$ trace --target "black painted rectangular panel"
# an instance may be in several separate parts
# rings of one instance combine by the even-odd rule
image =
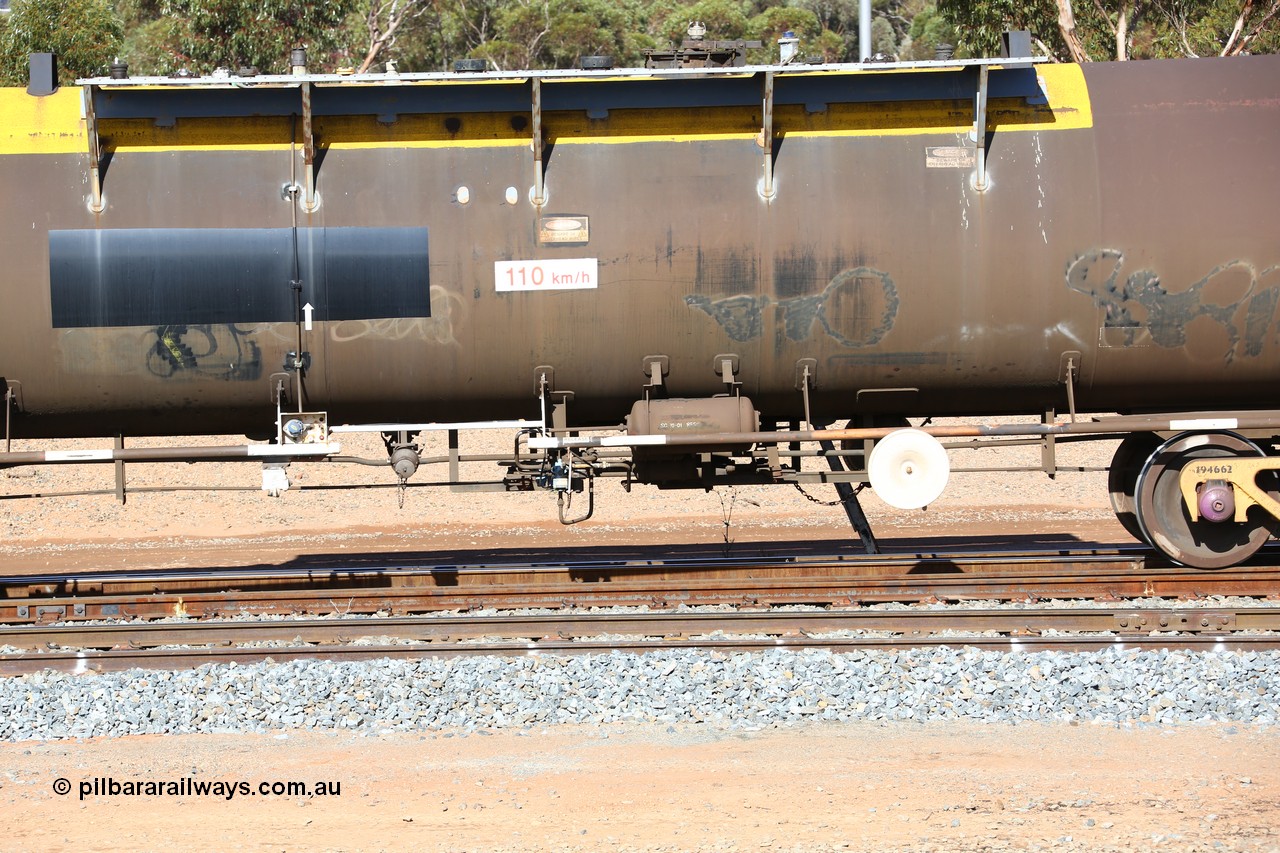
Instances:
[[[294,322],[297,311],[291,282],[295,277],[295,231],[285,229],[126,229],[51,231],[49,235],[52,319],[54,328],[281,322]],[[297,274],[303,283],[302,302],[312,304],[314,321],[430,316],[427,228],[421,227],[367,228],[297,228]]]

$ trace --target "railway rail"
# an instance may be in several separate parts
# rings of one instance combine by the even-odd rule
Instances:
[[[0,623],[30,624],[66,621],[286,614],[408,614],[447,610],[732,604],[763,607],[793,604],[844,606],[852,603],[1077,598],[1200,598],[1211,595],[1275,596],[1280,589],[1279,550],[1264,551],[1265,561],[1248,567],[1208,572],[1154,564],[1149,552],[1126,548],[1098,547],[1080,550],[833,556],[674,560],[627,558],[572,562],[308,567],[92,573],[0,577]]]
[[[345,660],[483,655],[577,654],[657,651],[671,648],[746,651],[779,648],[822,648],[840,651],[955,646],[1005,651],[1075,651],[1117,647],[1132,649],[1255,650],[1280,648],[1280,607],[1167,609],[1124,607],[1112,608],[870,611],[866,610],[687,613],[564,614],[285,620],[0,627],[0,646],[23,650],[0,655],[0,674],[13,675],[51,669],[80,673],[138,668],[181,669],[213,662],[314,659]]]

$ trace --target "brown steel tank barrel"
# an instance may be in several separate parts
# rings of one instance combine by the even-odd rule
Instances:
[[[665,364],[664,392],[675,398],[709,397],[726,390],[720,365],[732,354],[739,389],[767,419],[799,419],[806,365],[814,420],[886,415],[993,414],[1065,409],[1070,379],[1079,409],[1137,411],[1260,407],[1279,368],[1280,249],[1269,213],[1280,193],[1280,57],[1262,56],[1084,65],[934,63],[913,67],[435,75],[356,80],[302,76],[231,85],[224,81],[95,80],[41,97],[0,89],[0,375],[15,388],[14,435],[270,431],[283,367],[300,345],[308,356],[304,407],[329,411],[331,423],[538,417],[539,376],[572,395],[573,421],[619,424],[651,380],[645,365]]]

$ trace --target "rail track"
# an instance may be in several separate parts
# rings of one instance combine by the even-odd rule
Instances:
[[[766,607],[794,604],[845,606],[858,603],[1081,598],[1112,600],[1150,597],[1191,599],[1214,595],[1275,596],[1280,590],[1280,550],[1270,550],[1252,566],[1210,572],[1153,564],[1149,553],[1136,548],[1100,547],[1080,550],[967,552],[888,555],[670,559],[639,558],[511,563],[303,567],[115,572],[0,577],[0,624],[33,624],[56,621],[288,614],[402,614],[490,609],[626,606],[670,607],[721,604]]]
[[[681,648],[735,650],[774,648],[886,649],[943,645],[1026,651],[1105,648],[1266,649],[1280,648],[1280,607],[1144,607],[1133,600],[1234,595],[1273,599],[1280,588],[1280,568],[1269,563],[1212,573],[1155,565],[1137,548],[1092,548],[1084,550],[737,559],[617,559],[565,562],[330,567],[326,569],[159,571],[0,578],[0,646],[14,650],[0,656],[0,675],[52,669],[76,672],[145,668],[186,668],[208,662],[395,657],[596,653]],[[864,603],[1095,598],[1095,606],[976,609],[963,607],[867,608]],[[666,612],[583,613],[572,610],[637,605]],[[694,605],[722,605],[722,612],[691,612]],[[499,615],[457,615],[480,608]],[[543,611],[531,615],[511,612],[526,607]]]
[[[0,645],[23,650],[0,655],[0,674],[11,675],[48,669],[78,672],[142,668],[179,669],[215,662],[309,659],[354,660],[388,657],[452,657],[469,655],[586,654],[616,651],[645,652],[672,648],[741,651],[778,648],[879,649],[962,646],[1005,651],[1082,651],[1108,647],[1234,650],[1280,649],[1280,607],[1167,609],[1078,607],[1058,609],[821,610],[757,612],[692,612],[304,619],[0,627]]]

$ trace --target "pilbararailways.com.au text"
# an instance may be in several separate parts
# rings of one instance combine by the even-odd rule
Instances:
[[[173,780],[135,780],[119,781],[111,777],[96,777],[78,782],[79,798],[128,796],[219,797],[229,801],[237,797],[265,796],[282,797],[302,797],[341,796],[341,782],[329,780],[311,782],[297,781],[265,781],[258,783],[233,780],[199,780],[189,777]],[[71,793],[71,781],[60,777],[53,784],[54,792],[61,796]]]

